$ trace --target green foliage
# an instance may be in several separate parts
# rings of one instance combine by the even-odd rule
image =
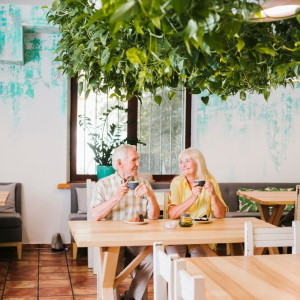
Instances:
[[[59,26],[62,37],[56,51],[57,55],[56,60],[61,62],[60,69],[70,77],[83,72],[89,89],[96,92],[114,89],[114,93],[123,101],[130,99],[134,94],[141,100],[141,96],[144,91],[150,91],[156,96],[156,89],[164,86],[174,88],[182,84],[194,93],[199,93],[207,89],[208,95],[215,94],[220,95],[223,101],[229,96],[239,93],[242,100],[246,99],[246,93],[262,93],[267,101],[271,89],[283,85],[292,84],[292,79],[299,76],[300,50],[300,42],[299,17],[270,23],[249,23],[251,13],[259,14],[259,8],[255,1],[241,0],[121,0],[102,0],[102,8],[98,10],[90,0],[76,0],[60,1],[56,0],[47,15],[48,21]],[[209,95],[202,98],[206,104],[209,100]],[[153,97],[158,104],[162,100],[158,97]]]
[[[133,144],[140,143],[146,145],[138,139],[127,138],[123,139],[121,137],[121,130],[124,124],[109,124],[108,121],[109,116],[114,110],[118,110],[126,112],[129,110],[119,105],[115,105],[108,109],[99,117],[98,122],[99,125],[95,126],[92,122],[90,118],[79,114],[79,125],[87,130],[91,141],[87,143],[92,150],[94,154],[94,159],[99,165],[108,166],[112,165],[112,153],[114,149],[122,144],[128,143]]]

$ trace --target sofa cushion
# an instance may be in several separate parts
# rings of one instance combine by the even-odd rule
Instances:
[[[82,214],[84,213],[80,214],[76,213],[71,213],[69,216],[69,220],[72,221],[76,221],[87,220],[87,214]]]
[[[12,213],[16,212],[15,207],[15,193],[16,183],[12,183],[10,184],[4,185],[0,185],[0,191],[9,191],[9,195],[6,201],[6,204],[0,206],[0,213]]]
[[[248,199],[241,196],[239,196],[239,211],[242,212],[258,212],[258,206],[256,202]],[[243,188],[239,188],[239,191],[263,191],[263,189],[256,189]]]
[[[77,197],[78,205],[78,214],[86,214],[87,212],[87,188],[76,188]]]
[[[21,217],[19,213],[0,213],[0,220],[1,218],[0,225],[0,229],[3,228],[9,228],[20,227],[22,223]]]
[[[239,212],[241,211],[238,211],[234,212],[228,212],[226,215],[227,218],[233,217],[231,218],[237,217],[235,218],[242,217],[253,217],[260,218],[260,213],[258,212],[251,212],[247,211]]]

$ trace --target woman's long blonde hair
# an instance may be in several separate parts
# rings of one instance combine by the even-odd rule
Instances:
[[[179,161],[184,157],[192,158],[196,162],[197,166],[197,178],[203,177],[205,178],[200,178],[206,180],[210,177],[212,177],[211,173],[209,172],[207,168],[205,159],[203,155],[198,149],[192,148],[186,148],[188,149],[184,149],[180,154],[178,158],[178,162]]]

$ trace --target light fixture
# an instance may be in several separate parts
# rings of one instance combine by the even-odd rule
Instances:
[[[294,17],[296,14],[296,10],[300,8],[300,0],[270,0],[262,4],[261,7],[260,15],[254,15],[250,18],[250,22],[270,22],[285,19]]]

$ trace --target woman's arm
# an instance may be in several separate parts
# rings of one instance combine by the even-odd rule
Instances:
[[[202,188],[196,184],[195,183],[192,189],[192,193],[190,197],[188,198],[183,202],[179,204],[172,204],[174,203],[172,200],[170,204],[168,213],[171,219],[175,219],[180,217],[180,215],[189,209],[195,202],[198,198],[199,195],[201,194]],[[171,198],[175,198],[179,199],[180,195],[180,194],[176,185],[171,186]]]
[[[224,218],[226,214],[227,210],[227,209],[226,205],[222,202],[218,196],[214,187],[213,183],[207,181],[204,187],[210,194],[211,196],[211,204],[213,208],[214,216],[217,218]]]

